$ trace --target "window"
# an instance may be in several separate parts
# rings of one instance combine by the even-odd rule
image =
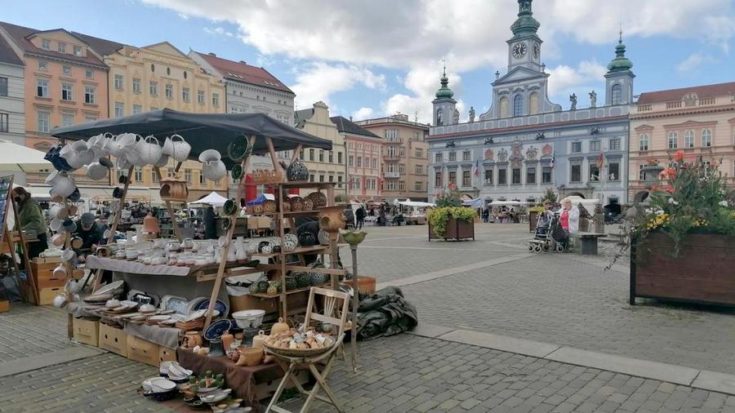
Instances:
[[[50,40],[46,39],[42,39],[42,48],[46,50],[50,50]]]
[[[171,75],[171,71],[170,67],[167,67],[166,69],[166,73],[167,75]]]
[[[69,101],[73,100],[73,85],[68,83],[63,83],[62,86],[61,95],[61,99],[65,101]]]
[[[8,96],[8,78],[4,77],[0,77],[0,96]]]
[[[450,152],[449,155],[449,161],[452,162],[456,161],[456,152]]]
[[[219,105],[219,94],[217,93],[213,93],[212,96],[212,104],[214,107],[218,107]]]
[[[395,140],[395,139],[399,138],[399,131],[396,129],[386,129],[385,132],[385,137],[391,141]]]
[[[333,153],[334,152],[330,151],[328,153],[328,161],[329,163],[333,163],[334,159]]]
[[[334,177],[333,175],[329,175],[328,177],[328,181],[330,182],[334,182]]]
[[[190,169],[185,169],[184,173],[187,184],[192,184],[192,170]]]
[[[668,135],[668,149],[676,149],[678,148],[678,144],[677,139],[678,141],[678,136],[676,132],[670,132]]]
[[[611,181],[619,181],[621,180],[619,163],[615,162],[612,162],[608,164],[608,179]]]
[[[571,166],[571,177],[570,181],[573,182],[581,182],[581,164],[574,164],[572,165]]]
[[[85,117],[85,122],[93,122],[97,121],[97,117],[93,115],[88,115],[86,116]]]
[[[694,146],[694,131],[692,130],[688,130],[685,132],[684,143],[684,147],[687,148],[693,148]]]
[[[136,167],[134,170],[134,181],[141,183],[143,182],[143,171],[142,167]]]
[[[377,167],[377,160],[378,159],[374,158],[372,160],[372,169],[377,169],[378,165]]]
[[[312,174],[310,174],[309,182],[310,180],[310,182],[314,182],[314,175]]]
[[[320,150],[319,155],[319,162],[324,162],[324,150]]]
[[[205,96],[204,91],[200,90],[198,90],[197,93],[197,103],[201,105],[203,105],[205,102]]]
[[[338,162],[339,164],[343,163],[343,156],[342,152],[339,152],[337,153],[338,157]]]
[[[471,159],[471,155],[470,151],[463,151],[462,160],[465,161],[470,161]]]
[[[75,56],[82,56],[82,47],[80,46],[74,46],[73,48],[73,52]]]
[[[166,84],[165,87],[165,97],[170,100],[173,99],[173,85],[171,84]]]
[[[201,172],[197,175],[199,175],[199,184],[202,185],[204,184],[204,177],[202,173]]]
[[[435,172],[435,181],[434,185],[437,189],[438,188],[442,187],[442,174],[439,170],[439,172]]]
[[[416,148],[415,153],[415,157],[418,158],[422,158],[423,156],[423,149],[421,148]]]
[[[64,75],[66,76],[70,76],[72,75],[72,71],[71,66],[67,65],[63,65],[62,70]]]
[[[401,175],[405,175],[405,164],[399,164],[399,172]]]
[[[641,134],[639,137],[639,150],[642,151],[648,151],[649,149],[649,135],[647,134]]]
[[[507,185],[507,170],[505,169],[499,169],[498,178],[498,185]]]
[[[117,74],[115,75],[114,76],[114,88],[118,90],[122,90],[124,86],[123,81],[123,76],[118,74]]]
[[[63,127],[72,126],[74,123],[74,114],[64,113],[62,113],[62,125]]]
[[[456,171],[450,171],[448,175],[448,183],[451,184],[455,184],[456,186]]]
[[[0,113],[0,132],[8,132],[9,130],[9,114],[7,113]]]
[[[590,141],[590,152],[598,152],[601,150],[601,146],[600,141]]]
[[[491,169],[486,169],[484,172],[484,184],[487,185],[493,185],[493,170]]]
[[[337,187],[340,188],[342,187],[343,177],[344,176],[340,175],[337,178],[338,182]]]
[[[309,149],[309,159],[310,161],[314,161],[315,159],[315,152],[313,148],[311,149]]]
[[[512,184],[515,185],[520,185],[521,183],[521,169],[519,168],[513,168],[512,171]]]
[[[415,184],[414,190],[417,191],[422,191],[423,189],[423,183],[419,181],[416,181]]]
[[[187,79],[188,77],[188,75],[186,71],[184,71],[183,74],[184,79]]]
[[[95,104],[95,88],[91,86],[85,86],[85,92],[84,103],[87,104]]]
[[[352,167],[354,162],[353,163],[354,159],[353,155],[349,155],[348,158],[348,166]]]
[[[357,167],[361,167],[362,165],[362,157],[358,156],[357,159],[356,167],[357,165]]]
[[[361,179],[358,177],[354,177],[350,179],[353,179],[354,189],[359,190],[361,186]]]
[[[124,103],[122,102],[115,102],[114,111],[114,116],[116,117],[120,117],[124,116]]]
[[[712,145],[712,134],[710,130],[705,128],[702,132],[702,147],[711,147]],[[2,94],[0,89],[0,95]],[[1,84],[0,87],[1,89]]]
[[[582,143],[580,142],[572,142],[572,147],[571,152],[573,153],[577,153],[582,152]]]
[[[621,139],[619,138],[610,138],[609,143],[609,150],[612,151],[619,151],[621,148]]]
[[[299,158],[302,160],[305,160],[304,153],[304,149],[301,149],[299,154]]]
[[[149,92],[150,96],[158,96],[157,87],[157,82],[155,81],[150,81],[149,84]]]
[[[324,175],[320,175],[319,178],[319,182],[324,182]]]
[[[48,85],[48,80],[44,79],[38,79],[37,82],[37,92],[36,96],[38,97],[42,97],[46,98],[49,96]]]
[[[415,174],[420,175],[424,174],[423,173],[423,165],[415,165]]]
[[[90,69],[86,69],[85,72],[85,78],[88,79],[94,79],[94,71]]]
[[[600,174],[599,167],[595,164],[590,164],[589,181],[600,181]]]
[[[542,184],[550,184],[552,181],[552,168],[550,167],[543,167],[542,170]]]
[[[63,42],[59,42],[58,45],[58,52],[61,53],[66,53],[66,44]]]
[[[184,102],[189,103],[190,101],[190,89],[188,88],[182,88],[182,98]]]
[[[441,153],[436,153],[435,156],[435,163],[441,163],[443,160],[443,154]]]
[[[619,84],[617,84],[612,86],[611,92],[612,98],[612,105],[619,105],[623,103],[622,100],[622,86]]]
[[[513,103],[513,116],[522,116],[523,114],[523,97],[521,94],[517,94],[514,98]]]
[[[50,113],[45,111],[37,111],[37,128],[38,132],[43,133],[48,133],[50,129]]]
[[[526,170],[526,184],[536,184],[536,167],[527,167]]]
[[[142,93],[141,92],[141,79],[137,78],[133,78],[132,83],[133,93],[138,94]]]
[[[138,114],[142,112],[142,105],[136,104],[134,104],[133,107],[133,114]]]

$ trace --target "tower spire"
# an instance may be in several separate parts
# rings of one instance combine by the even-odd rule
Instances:
[[[511,29],[515,37],[526,35],[535,35],[540,25],[540,24],[537,20],[533,18],[532,5],[532,0],[518,0],[519,9],[518,18],[511,27]]]

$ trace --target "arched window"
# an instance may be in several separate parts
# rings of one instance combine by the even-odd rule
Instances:
[[[668,135],[668,149],[677,149],[678,147],[678,136],[676,132],[670,132]]]
[[[503,118],[509,117],[509,109],[508,98],[506,97],[501,97],[500,102],[500,117]]]
[[[150,66],[152,72],[155,72],[155,66],[156,65],[152,64]]]
[[[617,84],[613,85],[611,90],[612,100],[612,105],[619,105],[623,103],[622,100],[622,88],[620,84]]]
[[[712,134],[710,129],[704,129],[702,132],[702,147],[711,147],[712,145]]]
[[[529,100],[529,109],[528,113],[532,115],[538,113],[539,111],[539,104],[538,93],[535,92],[530,95]]]
[[[687,148],[693,148],[694,146],[694,131],[692,130],[687,130],[685,134],[685,138],[684,147]]]
[[[639,138],[639,151],[645,151],[649,150],[649,135],[647,134],[641,134]]]
[[[523,97],[521,94],[517,94],[514,98],[513,105],[514,105],[513,110],[513,116],[515,117],[524,115],[523,110]]]
[[[443,125],[442,114],[442,109],[440,108],[438,108],[436,112],[436,124],[437,126],[441,126]]]

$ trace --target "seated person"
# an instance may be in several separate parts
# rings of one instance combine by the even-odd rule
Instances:
[[[89,213],[83,213],[77,224],[77,230],[72,236],[82,238],[82,246],[75,251],[80,258],[82,258],[91,253],[93,253],[97,246],[101,244],[104,239],[103,235],[105,229],[102,225],[97,223],[93,214]]]

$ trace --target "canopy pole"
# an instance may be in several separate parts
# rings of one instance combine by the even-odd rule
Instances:
[[[300,143],[295,149],[290,161],[292,163],[297,159],[299,158],[299,154],[303,147],[302,143],[301,145]]]
[[[217,274],[208,305],[204,326],[202,331],[206,331],[210,324],[213,316],[214,309],[224,276],[225,269],[230,246],[236,225],[237,214],[229,219],[233,220],[226,234],[226,241],[221,256]],[[250,167],[252,156],[249,156],[243,160],[241,164],[244,172],[240,178],[241,186],[244,182]],[[255,136],[251,136],[253,137],[247,138],[251,147],[255,142]]]
[[[183,238],[179,228],[176,221],[173,208],[170,200],[166,200],[165,203],[168,213],[171,218],[174,234],[179,241],[181,242]],[[154,169],[158,177],[160,183],[162,179],[162,173],[161,175],[160,167],[154,165]],[[178,166],[182,165],[179,162]]]
[[[273,164],[274,170],[277,174],[284,178],[283,169],[279,163],[277,157],[271,137],[266,137],[266,144]]]
[[[111,245],[114,239],[118,226],[119,222],[121,219],[122,211],[129,186],[134,169],[134,166],[129,166],[128,172],[120,199],[118,208],[114,216],[114,221],[111,227],[110,231],[110,235],[108,236],[107,245]],[[96,291],[99,287],[101,283],[102,273],[101,271],[97,271],[95,282],[92,291]]]

